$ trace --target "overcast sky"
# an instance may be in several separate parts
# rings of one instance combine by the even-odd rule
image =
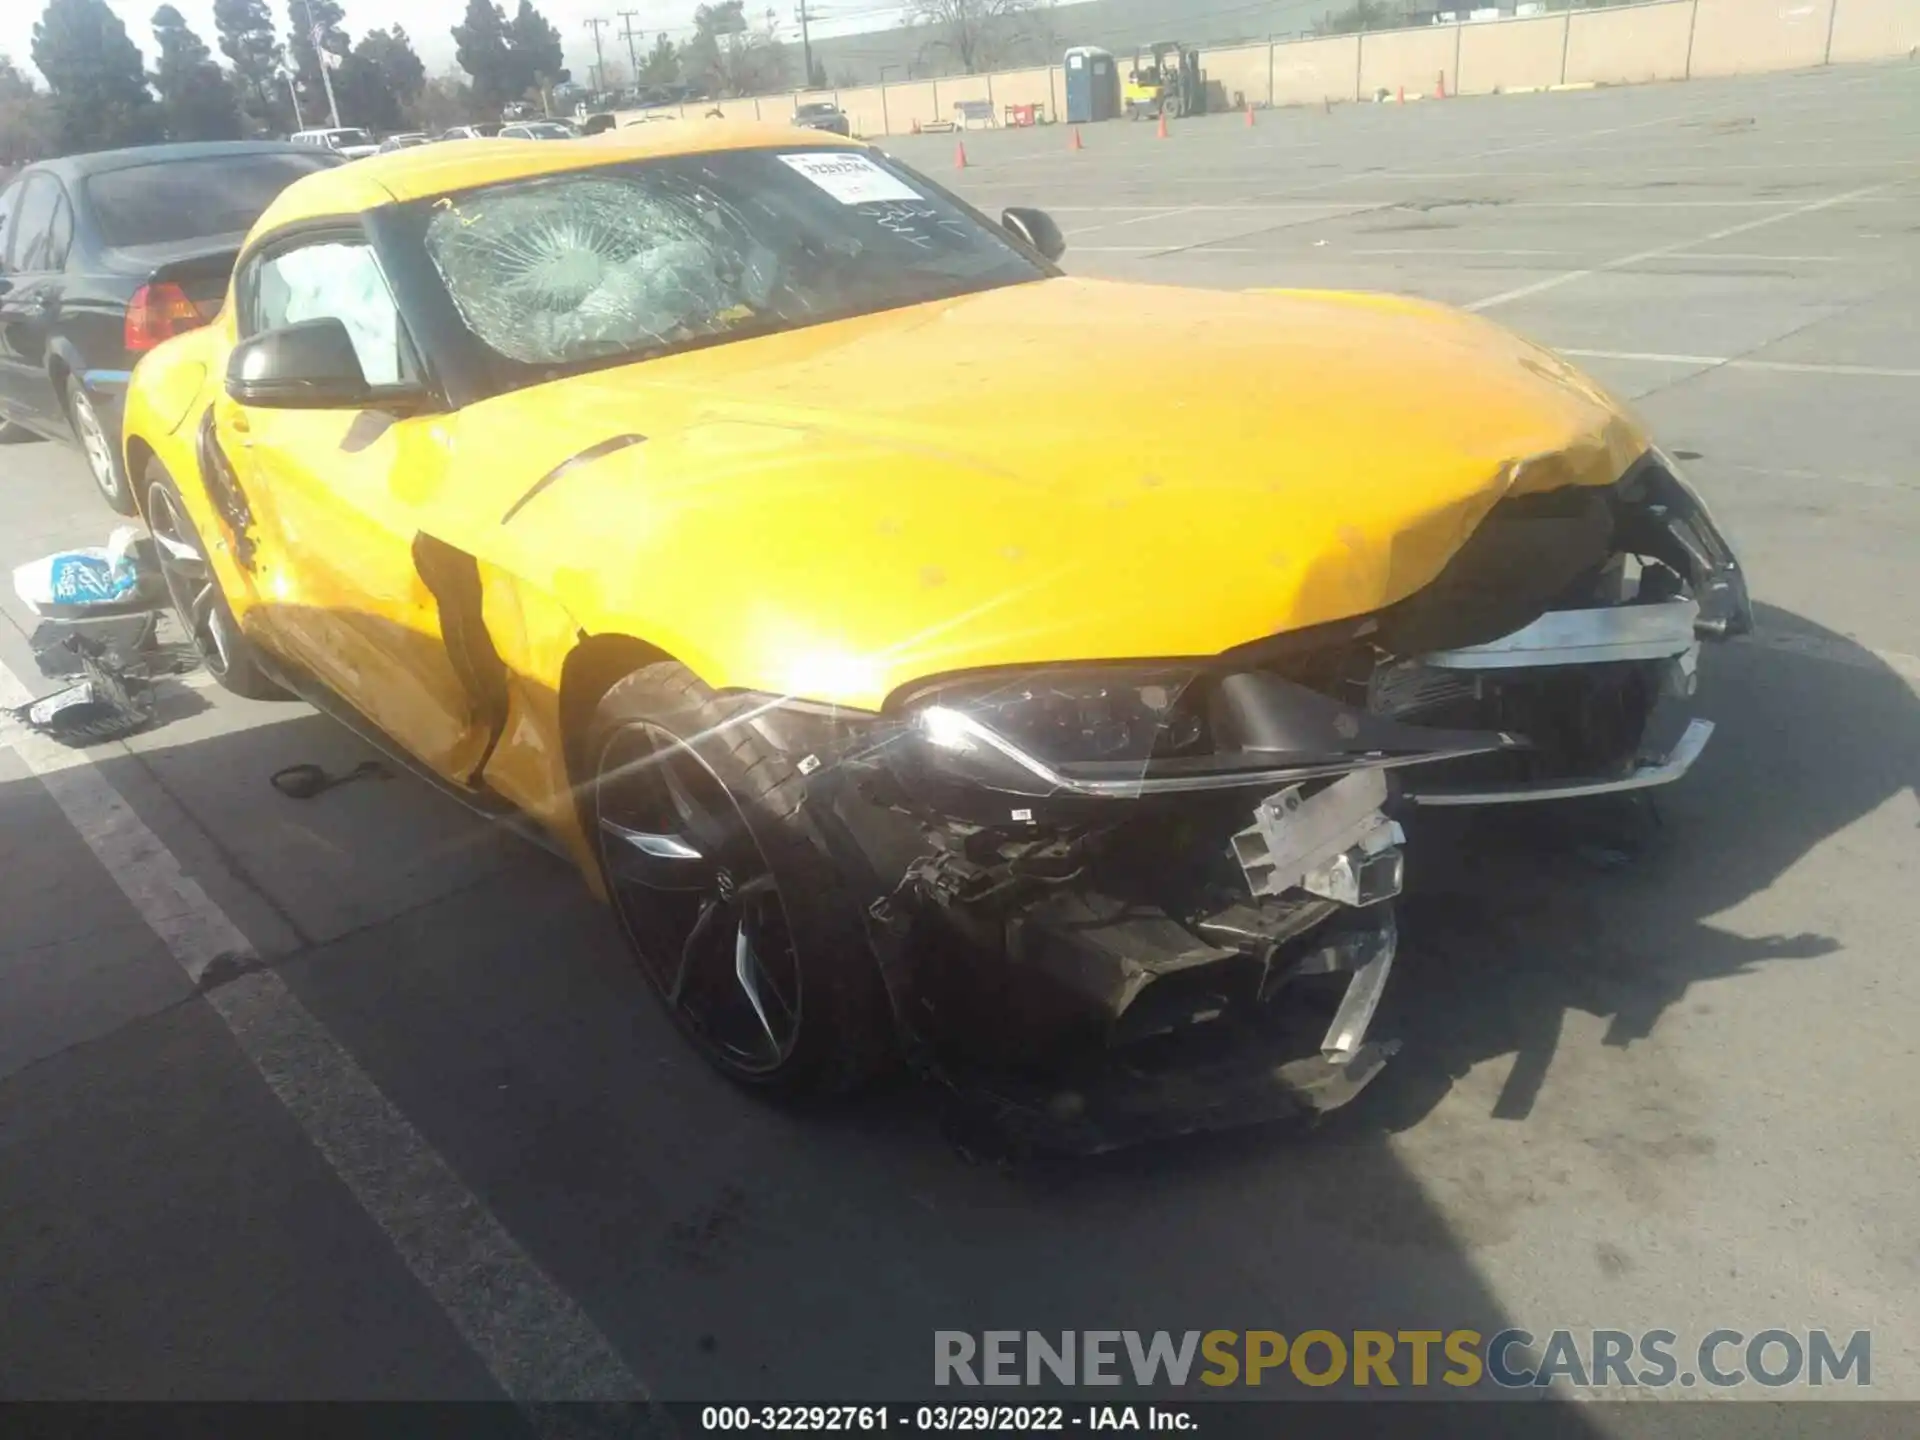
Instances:
[[[586,22],[597,15],[610,23],[599,32],[605,53],[625,59],[626,43],[619,30],[629,22],[636,34],[635,50],[645,50],[662,29],[678,40],[691,33],[694,0],[536,0],[539,9],[560,31],[570,69],[584,82],[594,57],[593,35]],[[345,11],[344,28],[355,41],[368,30],[401,23],[432,76],[454,66],[454,44],[449,31],[465,15],[465,0],[342,0]],[[877,28],[903,22],[906,6],[886,0],[807,0],[811,33],[824,36]],[[0,0],[0,49],[24,69],[31,66],[31,32],[44,7],[40,0]],[[152,65],[157,49],[152,40],[150,17],[164,0],[107,0]],[[798,41],[798,0],[746,0],[748,18],[758,22],[768,7],[774,8],[781,38]],[[171,0],[190,25],[218,56],[212,0]],[[281,36],[289,29],[288,6],[300,0],[268,0]],[[504,7],[511,16],[519,0],[508,0]],[[631,22],[621,19],[620,11],[634,11]]]

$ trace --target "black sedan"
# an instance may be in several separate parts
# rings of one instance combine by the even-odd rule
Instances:
[[[120,405],[132,367],[140,355],[174,334],[204,324],[219,310],[243,235],[275,196],[294,179],[344,160],[331,150],[274,142],[210,142],[147,147],[66,157],[27,166],[0,193],[0,423],[79,446],[108,504],[124,515],[135,511],[120,453]]]
[[[811,102],[797,106],[794,116],[794,123],[797,127],[825,131],[843,136],[851,136],[850,118],[835,104],[826,102]]]

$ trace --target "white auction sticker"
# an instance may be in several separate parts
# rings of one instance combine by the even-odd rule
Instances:
[[[925,198],[896,177],[876,165],[864,155],[846,152],[782,153],[777,158],[844,204],[851,205],[874,201],[919,200]]]

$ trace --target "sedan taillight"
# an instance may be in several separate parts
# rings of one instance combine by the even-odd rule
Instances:
[[[165,281],[141,285],[128,304],[124,326],[124,345],[129,352],[140,353],[151,349],[169,338],[202,325],[206,319],[194,302],[178,284]]]

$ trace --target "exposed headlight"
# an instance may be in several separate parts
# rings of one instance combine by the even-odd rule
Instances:
[[[1195,678],[1193,671],[1155,667],[1099,667],[1038,670],[950,683],[910,709],[914,734],[935,766],[957,777],[1020,793],[1047,794],[1063,786],[1057,767],[1095,765],[1142,770],[1150,761],[1205,754],[1208,748],[1205,712],[1189,700]]]
[[[1519,742],[1499,732],[1458,732],[1405,725],[1361,711],[1268,672],[1240,672],[1203,679],[1195,669],[1143,664],[1044,668],[945,681],[908,697],[896,713],[904,723],[887,748],[916,771],[1005,794],[1035,797],[1133,798],[1152,793],[1250,788],[1509,748]]]

